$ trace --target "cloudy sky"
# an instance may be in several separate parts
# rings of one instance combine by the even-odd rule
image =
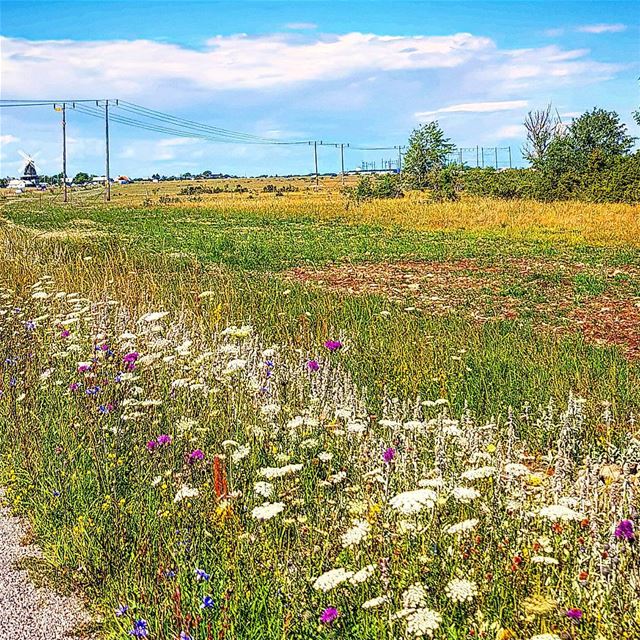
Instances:
[[[594,106],[617,110],[635,135],[640,135],[630,115],[640,102],[637,79],[640,74],[640,13],[635,2],[606,1],[388,2],[299,2],[158,2],[0,1],[1,94],[3,99],[72,99],[117,98],[206,124],[278,140],[325,140],[364,146],[402,145],[415,125],[436,119],[458,146],[512,146],[515,162],[524,137],[521,123],[528,110],[553,103],[565,121]],[[112,173],[139,176],[209,170],[245,175],[312,171],[313,155],[310,147],[223,144],[137,129],[116,122],[112,124]],[[60,116],[50,107],[0,109],[0,175],[14,175],[20,168],[19,148],[35,156],[42,174],[60,171]],[[68,111],[69,171],[103,172],[102,123],[84,113]],[[394,156],[394,152],[348,152],[347,166]],[[339,170],[337,149],[323,147],[320,152],[320,171]]]

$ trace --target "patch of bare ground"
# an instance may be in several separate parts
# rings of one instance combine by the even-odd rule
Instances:
[[[476,320],[529,318],[538,325],[556,331],[581,331],[588,340],[601,344],[619,345],[630,357],[640,358],[640,268],[630,265],[616,268],[542,259],[506,258],[489,264],[473,259],[445,262],[426,262],[410,260],[393,262],[331,265],[323,268],[297,267],[284,274],[287,279],[354,295],[369,294],[381,295],[400,305],[410,305],[427,314],[436,315],[459,313]]]

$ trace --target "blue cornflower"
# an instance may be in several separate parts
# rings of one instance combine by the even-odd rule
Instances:
[[[55,497],[59,497],[61,495],[59,491],[54,489],[52,492],[52,495]]]
[[[201,603],[200,608],[203,609],[213,608],[214,606],[214,601],[212,597],[210,596],[204,596]]]
[[[193,571],[195,571],[196,579],[201,580],[207,581],[210,579],[210,575],[203,570],[197,568]]]
[[[35,321],[31,320],[30,320],[26,322],[25,323],[25,327],[28,331],[32,331],[35,330],[36,326]]]
[[[176,572],[173,570],[166,570],[164,573],[164,577],[168,579],[171,579],[175,577],[176,576]]]
[[[126,605],[121,604],[115,611],[115,615],[118,617],[121,617],[125,615],[128,611],[129,607]]]
[[[146,638],[148,635],[148,625],[145,619],[139,619],[134,622],[133,627],[128,633],[132,636],[138,638]]]
[[[192,636],[186,632],[182,630],[179,636],[179,640],[193,640]]]

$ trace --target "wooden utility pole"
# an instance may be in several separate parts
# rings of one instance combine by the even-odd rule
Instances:
[[[109,146],[109,100],[105,100],[105,176],[106,180],[105,199],[106,201],[110,201],[111,197],[110,182],[110,169]]]
[[[340,143],[341,157],[341,182],[343,186],[345,182],[345,178],[344,157],[344,143]]]
[[[511,150],[511,146],[508,147],[509,157],[509,168],[512,168],[512,159]]]
[[[479,159],[479,146],[476,146],[476,167],[478,167],[480,166]]]
[[[315,180],[316,190],[318,187],[318,183],[319,179],[318,168],[317,141],[314,141],[314,153],[315,175]]]
[[[496,171],[498,168],[498,151],[497,147],[494,147],[495,159],[495,165]]]
[[[63,153],[62,157],[63,159],[62,174],[64,194],[64,203],[68,202],[67,183],[67,177],[66,154],[66,103],[62,103],[62,134],[63,146],[62,144]]]

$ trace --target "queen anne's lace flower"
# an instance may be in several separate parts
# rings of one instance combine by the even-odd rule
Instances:
[[[352,527],[342,535],[342,544],[343,548],[353,547],[357,545],[366,538],[370,530],[370,524],[364,520],[355,520]]]
[[[485,466],[467,470],[461,474],[462,479],[472,480],[476,480],[491,477],[495,474],[496,468],[492,466]]]
[[[423,637],[425,636],[432,637],[434,632],[438,629],[442,619],[439,613],[427,608],[420,608],[407,616],[407,634],[417,637]]]
[[[290,464],[280,467],[265,467],[260,470],[260,475],[265,478],[270,479],[279,478],[290,474],[295,473],[301,470],[303,466],[302,464]]]
[[[469,519],[454,524],[449,526],[445,531],[450,534],[456,534],[461,533],[472,530],[478,525],[479,521],[478,519]]]
[[[558,504],[540,508],[539,515],[553,521],[560,520],[566,521],[579,520],[583,519],[583,515],[566,506]]]
[[[468,487],[463,487],[459,486],[454,488],[452,492],[453,497],[458,501],[462,503],[468,503],[480,496],[480,493],[476,489]]]
[[[426,488],[416,490],[403,492],[393,497],[389,500],[389,504],[395,509],[405,514],[419,513],[424,507],[431,508],[434,506],[437,495],[434,491]]]
[[[559,563],[557,559],[549,556],[532,556],[530,559],[531,562],[539,564],[554,565],[558,565]]]
[[[343,568],[337,568],[328,571],[316,578],[312,585],[314,589],[326,592],[331,590],[340,584],[346,581],[354,575],[354,573]]]
[[[375,608],[384,604],[388,602],[389,600],[388,596],[383,595],[369,600],[363,603],[362,606],[363,609],[368,609]]]
[[[179,489],[174,498],[174,503],[180,502],[184,499],[197,497],[199,494],[199,490],[196,488],[190,487],[186,485],[181,485],[183,486]]]
[[[402,595],[402,601],[404,609],[413,609],[426,606],[427,593],[423,586],[419,583],[415,583],[406,588]]]
[[[274,488],[272,484],[267,482],[261,481],[257,481],[254,486],[254,491],[258,494],[266,498],[270,498],[273,493]]]
[[[352,584],[359,584],[364,582],[375,573],[376,567],[375,565],[367,565],[355,573],[353,575],[348,581]]]
[[[477,594],[477,585],[473,582],[468,580],[455,578],[449,581],[445,588],[446,595],[451,600],[455,602],[460,602],[460,603],[472,600]]]
[[[274,517],[284,510],[285,504],[281,502],[274,503],[264,503],[263,505],[255,507],[252,511],[252,516],[256,519],[264,521],[264,520],[268,520]]]

